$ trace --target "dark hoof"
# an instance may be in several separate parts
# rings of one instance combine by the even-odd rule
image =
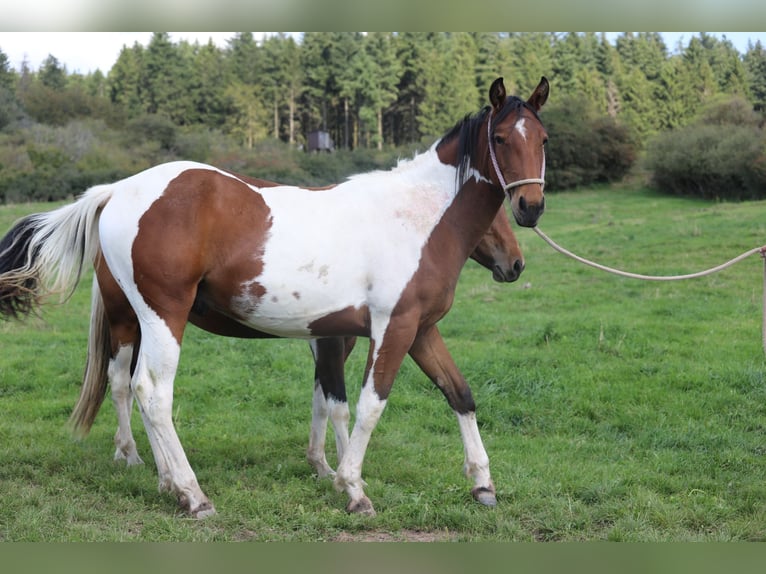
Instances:
[[[471,492],[476,501],[483,505],[490,507],[495,507],[497,503],[496,495],[493,487],[475,487]]]
[[[366,516],[374,517],[376,513],[369,498],[364,495],[362,498],[356,501],[350,501],[347,506],[346,509],[348,513],[358,514]]]

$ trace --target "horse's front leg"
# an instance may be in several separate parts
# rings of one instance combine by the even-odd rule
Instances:
[[[476,418],[476,409],[470,388],[454,362],[436,326],[418,334],[409,353],[422,370],[443,393],[456,414],[463,442],[465,455],[464,471],[466,476],[473,479],[474,485],[471,492],[477,501],[487,506],[496,506],[496,491],[490,476],[489,459],[480,436]]]
[[[385,407],[395,377],[414,337],[414,332],[417,326],[413,321],[400,320],[390,322],[384,332],[377,335],[373,325],[369,352],[363,385],[357,405],[354,426],[349,440],[349,444],[339,464],[334,484],[338,490],[344,490],[350,498],[346,508],[348,512],[374,516],[375,511],[370,500],[365,494],[361,471],[366,450],[372,433]]]

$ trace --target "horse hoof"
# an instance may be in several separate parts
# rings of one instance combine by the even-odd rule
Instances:
[[[120,462],[124,461],[128,467],[140,465],[144,464],[143,460],[140,457],[136,452],[128,453],[124,453],[119,447],[115,452],[113,459],[116,462]]]
[[[326,467],[316,466],[315,468],[316,474],[318,479],[323,479],[327,478],[334,481],[336,476],[336,472],[331,467],[327,466]]]
[[[180,508],[191,517],[197,519],[202,519],[216,514],[216,511],[212,503],[205,497],[202,502],[192,509],[189,499],[186,495],[182,494],[178,496],[178,503]]]
[[[472,490],[472,494],[476,501],[485,506],[491,507],[495,507],[497,503],[496,495],[494,489],[490,487],[477,487]]]
[[[209,501],[205,501],[205,502],[201,504],[194,510],[189,512],[192,518],[199,519],[203,519],[207,517],[215,515],[216,511],[213,505]]]
[[[354,501],[353,500],[349,502],[346,508],[348,513],[358,514],[373,517],[377,515],[369,498],[364,495],[361,499]]]

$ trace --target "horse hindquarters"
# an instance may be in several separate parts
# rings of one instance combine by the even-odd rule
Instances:
[[[131,356],[130,390],[138,406],[152,450],[159,477],[159,489],[175,494],[182,509],[193,517],[199,518],[215,513],[214,507],[202,491],[187,458],[172,421],[173,389],[184,329],[196,295],[199,272],[191,265],[181,266],[183,243],[162,240],[163,233],[170,232],[167,222],[160,224],[146,213],[140,215],[141,231],[135,238],[125,232],[131,225],[131,218],[124,214],[130,210],[125,204],[130,198],[120,197],[118,201],[109,204],[101,216],[101,245],[106,265],[99,278],[112,335],[113,371],[116,380],[124,376],[125,366]],[[116,403],[124,406],[125,422],[129,415],[129,393],[117,394]],[[168,269],[175,269],[179,273],[169,274]],[[124,378],[117,384],[124,389]]]

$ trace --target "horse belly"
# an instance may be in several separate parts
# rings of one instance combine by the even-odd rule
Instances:
[[[268,276],[257,278],[259,296],[253,299],[251,285],[244,285],[241,294],[232,297],[232,312],[248,327],[283,337],[310,337],[328,334],[323,332],[319,333],[313,327],[327,317],[342,314],[347,318],[334,326],[342,334],[367,335],[361,331],[365,323],[364,317],[368,304],[363,280],[358,273],[332,274],[327,264],[315,265],[304,263],[291,273],[281,272],[277,280],[270,280]]]

